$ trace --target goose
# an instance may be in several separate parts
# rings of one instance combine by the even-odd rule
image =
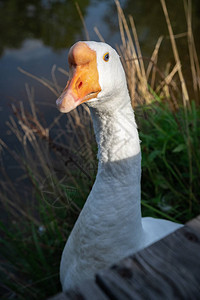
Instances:
[[[131,255],[171,233],[182,226],[170,221],[148,217],[142,218],[141,213],[141,188],[140,184],[141,174],[141,159],[140,142],[133,109],[131,103],[124,70],[120,61],[120,57],[114,49],[106,43],[89,41],[80,41],[73,45],[69,51],[68,58],[70,73],[70,77],[64,90],[56,102],[58,109],[63,113],[68,113],[82,103],[86,103],[90,109],[98,150],[98,169],[95,182],[82,210],[67,241],[62,254],[60,268],[60,277],[63,291],[73,288],[83,280],[91,279],[98,270],[104,269],[127,256]]]

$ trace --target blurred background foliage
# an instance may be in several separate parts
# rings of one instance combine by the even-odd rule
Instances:
[[[0,55],[2,55],[5,48],[20,48],[25,39],[30,38],[39,39],[43,41],[44,45],[50,46],[55,50],[57,50],[70,47],[74,41],[74,37],[81,31],[82,25],[81,20],[76,8],[75,1],[71,0],[57,1],[29,0],[28,1],[20,0],[0,0],[0,25],[1,29],[0,40]],[[89,0],[82,0],[77,2],[84,17],[87,8],[90,2]]]

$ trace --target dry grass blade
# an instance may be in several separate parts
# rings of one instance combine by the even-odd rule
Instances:
[[[34,90],[33,88],[29,88],[28,84],[26,82],[25,86],[26,92],[28,96],[28,99],[30,99],[29,103],[31,108],[31,111],[33,116],[37,121],[37,116],[36,112],[35,107],[33,104],[34,94]]]
[[[156,64],[157,62],[158,54],[160,47],[161,44],[163,39],[163,36],[160,36],[156,44],[155,48],[153,52],[149,63],[147,69],[146,73],[147,81],[149,77],[152,69],[153,67],[152,75],[151,84],[151,86],[153,89],[155,82],[156,68],[153,68]]]
[[[28,140],[33,146],[38,156],[41,165],[47,176],[49,174],[49,170],[46,164],[46,162],[45,153],[42,152],[40,147],[39,146],[35,137],[35,133],[36,134],[46,141],[53,150],[61,154],[62,156],[67,158],[67,160],[73,163],[79,169],[91,180],[91,178],[89,174],[79,163],[77,157],[64,147],[61,145],[56,143],[50,138],[49,134],[49,130],[48,128],[44,128],[39,121],[29,114],[25,113],[23,105],[21,103],[20,110],[17,110],[16,107],[13,107],[14,111],[13,111],[16,116],[18,120],[19,124],[24,132],[23,141],[24,146],[28,145],[27,144],[26,140],[29,139]]]
[[[9,121],[6,122],[6,124],[9,128],[14,134],[17,138],[20,143],[22,143],[23,139],[23,135],[22,134],[18,129],[18,127],[13,117],[14,116],[9,116]],[[12,105],[12,109],[14,112],[15,108],[14,104],[12,104]]]
[[[19,67],[18,66],[18,70],[22,73],[34,79],[39,82],[53,92],[54,96],[55,94],[57,98],[59,95],[59,94],[56,89],[51,86],[47,81],[36,76],[26,71]]]
[[[179,68],[181,67],[180,64],[176,64],[172,70],[161,82],[157,87],[155,91],[157,93],[158,93],[163,89],[164,92],[167,98],[171,97],[170,96],[169,85],[171,84],[175,89],[176,85],[174,84],[172,84],[172,82],[173,78],[178,71]],[[176,105],[176,108],[178,108],[178,102]]]
[[[142,57],[142,53],[141,51],[139,42],[137,33],[134,21],[132,16],[129,15],[129,19],[130,21],[131,27],[133,34],[134,40],[136,45],[137,55],[138,57]],[[143,59],[140,59],[140,64],[142,77],[143,75],[146,79],[146,75]]]
[[[122,62],[126,73],[128,86],[131,97],[132,103],[133,106],[144,104],[144,103],[148,104],[152,102],[153,97],[150,91],[149,91],[144,63],[140,48],[137,34],[133,18],[129,15],[129,19],[131,27],[131,32],[130,30],[122,9],[118,0],[115,0],[116,6],[117,6],[119,25],[122,43],[119,52],[122,58]]]
[[[104,38],[103,37],[96,26],[95,25],[94,30],[98,37],[101,42],[105,42]]]
[[[190,60],[192,76],[193,80],[193,87],[196,95],[197,97],[197,76],[196,72],[194,59],[193,52],[192,35],[192,31],[191,16],[191,12],[192,8],[191,5],[191,1],[188,1],[188,5],[187,6],[186,1],[184,1],[185,11],[186,9],[186,15],[188,30],[187,36],[188,38],[188,44]]]
[[[126,51],[127,45],[128,43],[130,47],[132,52],[132,56],[128,58],[133,58],[135,61],[135,65],[138,77],[141,73],[139,60],[135,59],[137,58],[137,53],[129,30],[127,22],[122,9],[118,0],[115,0],[117,6],[118,14],[119,25],[122,44],[124,51]],[[128,39],[128,42],[127,44],[125,36],[125,31]]]
[[[8,148],[4,141],[0,138],[0,146],[3,148],[0,148],[1,149],[5,148],[6,150]]]
[[[194,39],[192,31],[192,4],[191,0],[185,1],[187,0],[184,0],[184,5],[186,17],[187,25],[188,32],[187,30],[188,45],[190,60],[192,77],[193,81],[193,86],[196,99],[197,102],[200,101],[199,97],[200,87],[200,67],[196,50],[195,46]]]
[[[2,192],[2,195],[0,192],[0,196],[2,200],[5,199],[1,202],[3,203],[9,207],[9,211],[13,213],[12,214],[13,216],[17,216],[19,214],[23,217],[24,217],[32,222],[39,227],[40,224],[39,221],[35,218],[28,212],[24,209],[24,207],[20,205],[20,202],[18,203],[15,198],[15,201],[11,200],[11,198],[7,197],[4,196]],[[5,186],[3,189],[5,190]],[[15,193],[16,195],[16,192]],[[14,193],[13,194],[14,196]]]
[[[81,10],[78,3],[76,1],[75,3],[78,13],[83,25],[86,37],[87,38],[85,39],[89,41],[90,39],[88,31],[85,23],[84,18],[82,14]]]
[[[170,37],[172,48],[176,64],[181,64],[177,47],[175,40],[173,31],[169,17],[168,12],[166,5],[165,0],[160,0],[162,5],[163,10],[166,20]],[[189,97],[185,81],[181,68],[179,68],[178,71],[179,76],[181,84],[183,100],[183,104],[185,108],[190,107],[189,98]]]
[[[69,72],[65,70],[62,68],[58,67],[58,71],[67,76],[68,78],[69,76]]]
[[[121,8],[120,3],[116,0],[115,1],[117,7],[118,13],[118,19],[120,34],[122,42],[123,47],[126,48],[126,41],[124,31],[122,22],[122,18],[120,17],[121,13]]]
[[[54,64],[52,68],[52,69],[51,73],[53,82],[58,94],[62,93],[60,92],[62,91],[57,82],[56,76],[55,75],[56,65]]]

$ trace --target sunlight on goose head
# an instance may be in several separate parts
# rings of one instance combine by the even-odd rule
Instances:
[[[68,55],[68,59],[70,71],[70,77],[64,90],[60,97],[56,101],[58,108],[61,112],[66,113],[74,109],[79,105],[86,102],[90,106],[97,106],[116,98],[123,92],[126,85],[126,80],[124,71],[120,61],[119,55],[117,53],[112,47],[105,43],[99,42],[93,42],[79,42],[71,47]]]

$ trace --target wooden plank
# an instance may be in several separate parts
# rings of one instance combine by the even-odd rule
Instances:
[[[200,232],[200,214],[199,216],[192,220],[188,222],[187,223],[186,225],[190,227],[191,228],[192,228],[198,232]]]
[[[141,299],[135,290],[121,277],[115,272],[112,270],[108,270],[110,271],[103,271],[97,274],[96,277],[96,281],[97,283],[102,289],[109,298],[109,299],[126,300],[132,299],[136,300]]]
[[[97,282],[102,289],[109,295],[110,299],[188,299],[200,299],[200,235],[190,227],[185,226],[170,235],[131,257],[124,260],[110,269],[99,273],[97,277]]]
[[[98,285],[96,285],[94,281],[90,280],[88,280],[84,282],[76,288],[72,290],[67,291],[65,294],[66,298],[65,300],[93,300],[91,299],[100,300],[107,300],[109,299],[107,295],[100,289]]]
[[[105,293],[100,289],[98,285],[96,285],[94,281],[90,280],[88,280],[84,282],[83,283],[72,290],[68,290],[68,291],[64,293],[64,292],[54,296],[48,300],[94,300],[92,299],[99,300],[107,300],[109,299]]]
[[[64,293],[60,293],[48,299],[49,300],[68,300],[68,299]]]
[[[102,300],[110,299],[119,300],[137,300],[146,299],[150,300],[159,299],[166,300],[170,299],[200,300],[200,216],[195,219],[187,223],[187,225],[161,240],[132,256],[127,258],[108,269],[100,272],[96,276],[96,283],[92,280],[83,282],[82,284],[73,290],[68,291],[66,294],[62,293],[49,300],[91,300],[89,299]]]
[[[91,300],[93,299],[98,300],[107,300],[109,299],[105,293],[100,289],[98,285],[96,285],[94,281],[90,280],[88,280],[84,282],[83,283],[72,290],[68,290],[68,291],[64,293],[64,292],[54,296],[48,300]]]

